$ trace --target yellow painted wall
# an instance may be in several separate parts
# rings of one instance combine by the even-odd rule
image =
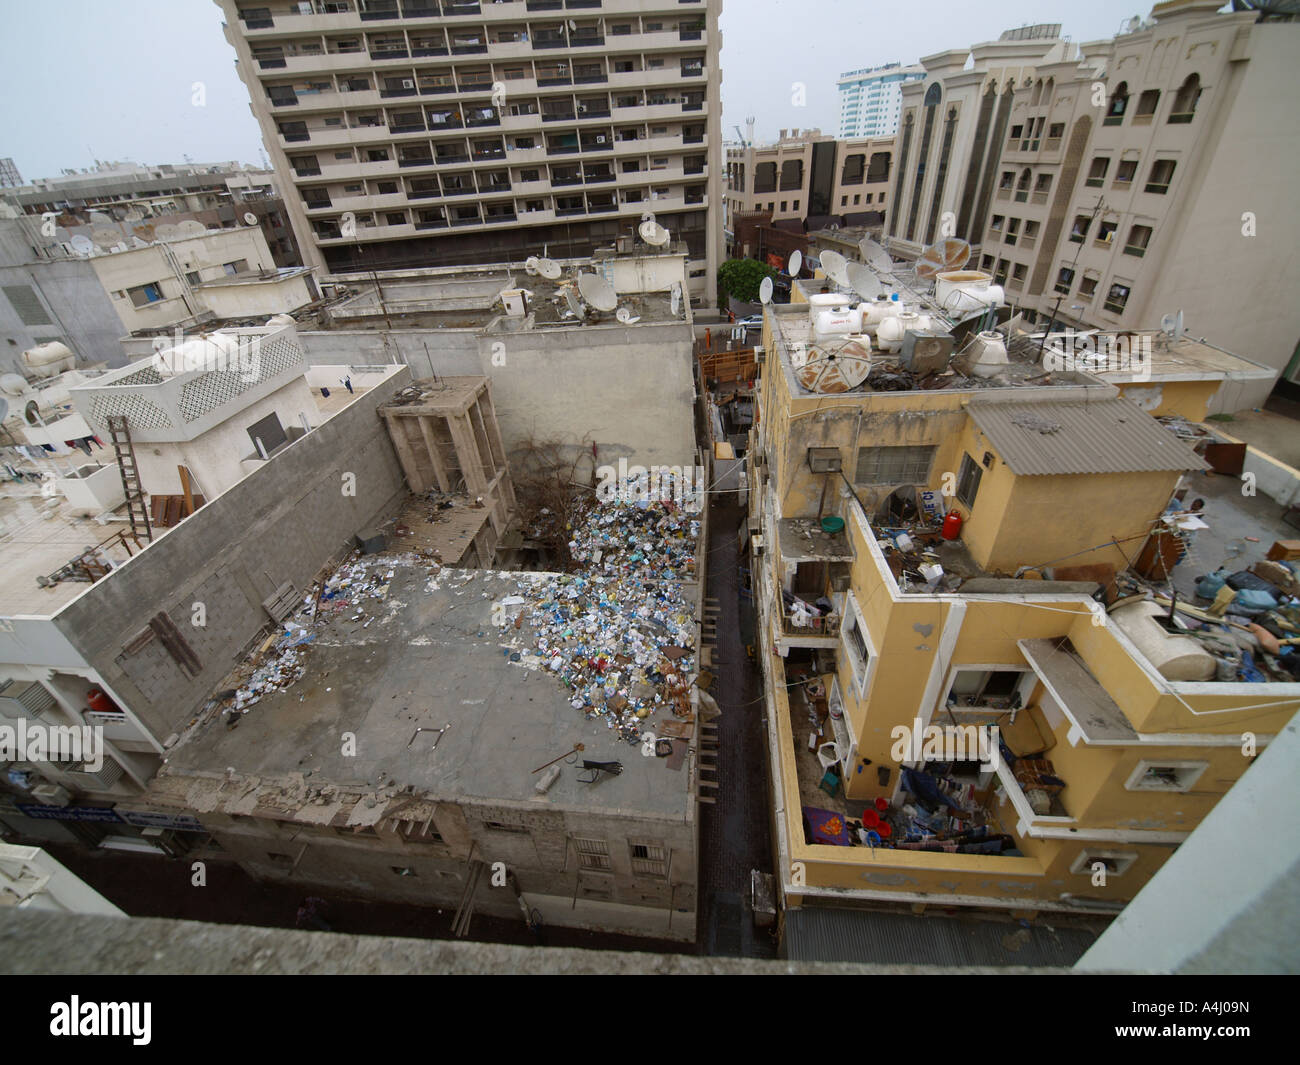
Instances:
[[[1156,406],[1148,411],[1154,416],[1179,415],[1193,421],[1202,421],[1208,412],[1210,402],[1220,389],[1223,382],[1212,380],[1208,381],[1173,381],[1118,384],[1121,394],[1133,399],[1146,408],[1146,402],[1154,395],[1160,396]]]

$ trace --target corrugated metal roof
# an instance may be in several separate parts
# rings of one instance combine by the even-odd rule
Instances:
[[[782,955],[788,960],[906,965],[1071,967],[1099,935],[1105,919],[1099,919],[1095,928],[1053,923],[1048,917],[1026,927],[1017,921],[929,916],[826,907],[805,907],[785,911]]]
[[[1098,401],[1009,404],[971,402],[970,414],[1015,475],[1039,475],[1202,470],[1207,464],[1191,449],[1130,400],[1117,397]]]

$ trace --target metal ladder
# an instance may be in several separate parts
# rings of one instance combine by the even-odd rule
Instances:
[[[127,420],[124,415],[108,415],[107,422],[110,437],[121,475],[133,537],[138,541],[142,537],[151,542],[152,532],[148,511],[138,476],[138,468]]]

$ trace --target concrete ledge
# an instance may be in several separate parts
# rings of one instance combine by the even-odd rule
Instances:
[[[316,974],[485,975],[755,975],[1066,974],[1070,970],[1026,967],[972,968],[827,964],[505,945],[296,931],[148,918],[118,918],[61,914],[0,908],[0,973],[30,975]]]

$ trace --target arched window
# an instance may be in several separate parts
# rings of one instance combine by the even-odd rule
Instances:
[[[933,107],[939,104],[941,97],[941,89],[937,82],[930,86],[926,93],[924,100],[924,106],[929,107]]]
[[[1202,91],[1198,74],[1193,73],[1187,77],[1175,97],[1168,122],[1172,124],[1184,124],[1192,122],[1197,102]]]
[[[1103,125],[1116,125],[1121,124],[1126,110],[1129,97],[1127,82],[1120,82],[1111,98],[1107,113]]]

